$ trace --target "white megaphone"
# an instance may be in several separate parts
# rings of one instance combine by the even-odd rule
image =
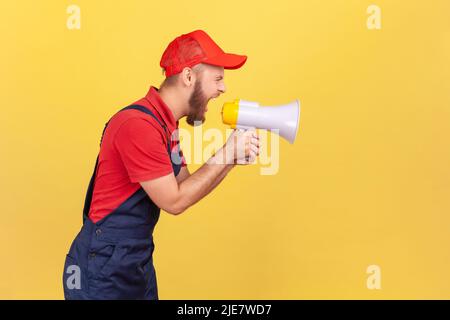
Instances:
[[[300,103],[298,99],[286,105],[272,106],[260,106],[258,102],[247,101],[239,99],[232,102],[225,102],[222,108],[222,117],[223,123],[230,125],[232,128],[245,129],[253,128],[271,130],[279,130],[279,135],[284,138],[292,144],[295,140],[298,130],[300,115]]]

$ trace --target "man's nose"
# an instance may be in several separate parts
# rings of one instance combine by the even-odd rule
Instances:
[[[222,94],[226,92],[226,87],[224,83],[223,85],[221,85],[218,89],[218,91]]]

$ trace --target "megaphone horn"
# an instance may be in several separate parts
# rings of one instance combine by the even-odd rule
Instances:
[[[233,128],[241,128],[245,129],[252,128],[271,130],[278,129],[280,135],[292,144],[295,140],[298,129],[300,117],[300,104],[299,99],[287,104],[275,106],[260,106],[259,103],[240,99],[236,99],[236,101],[224,103],[222,110],[222,117],[223,123],[230,125]]]

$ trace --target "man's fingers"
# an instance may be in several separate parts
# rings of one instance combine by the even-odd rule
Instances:
[[[252,153],[252,151],[254,155],[257,156],[259,155],[259,147],[256,146],[252,144],[251,146],[250,144],[250,156]]]
[[[255,138],[252,138],[251,141],[252,144],[258,146],[259,148],[260,144],[259,139]]]

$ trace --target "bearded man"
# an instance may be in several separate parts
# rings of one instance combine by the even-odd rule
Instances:
[[[243,131],[235,130],[224,145],[194,173],[190,174],[176,135],[180,118],[186,117],[187,123],[194,126],[204,123],[208,102],[226,92],[223,69],[238,69],[247,61],[247,56],[226,53],[201,29],[177,37],[168,45],[161,58],[160,65],[164,70],[166,78],[159,88],[151,86],[146,96],[116,113],[105,126],[100,143],[100,150],[86,196],[83,213],[83,226],[74,240],[66,257],[63,275],[64,294],[66,299],[158,299],[156,276],[152,255],[154,248],[153,231],[162,209],[170,214],[178,215],[210,193],[236,164],[251,164],[259,154],[259,138],[254,130]]]

